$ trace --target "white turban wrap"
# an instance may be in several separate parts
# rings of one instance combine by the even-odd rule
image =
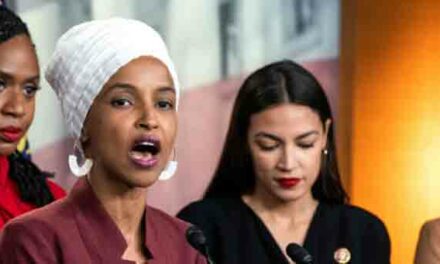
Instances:
[[[60,37],[47,67],[45,77],[59,98],[69,133],[73,136],[76,142],[79,140],[85,119],[95,98],[109,79],[122,67],[131,61],[142,56],[151,56],[161,61],[167,68],[172,78],[178,101],[179,95],[179,85],[174,66],[170,58],[164,42],[159,34],[145,23],[134,20],[119,18],[86,22],[73,27]],[[84,174],[76,173],[70,165],[73,174]]]

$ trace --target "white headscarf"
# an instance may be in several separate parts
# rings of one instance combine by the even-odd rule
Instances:
[[[161,61],[167,68],[172,78],[178,102],[179,96],[179,84],[173,63],[170,58],[165,44],[160,35],[152,28],[140,21],[120,18],[109,19],[86,22],[73,27],[60,37],[57,43],[56,47],[47,67],[45,77],[59,98],[69,133],[74,137],[75,143],[79,140],[85,119],[95,98],[109,79],[122,67],[131,61],[142,56],[151,56]],[[78,176],[87,174],[91,168],[92,160],[86,160],[83,165],[79,167],[77,157],[70,155],[69,164],[72,173]],[[175,169],[175,165],[172,160],[159,178],[163,179],[171,177]],[[80,144],[76,144],[79,152],[82,156],[83,154]]]

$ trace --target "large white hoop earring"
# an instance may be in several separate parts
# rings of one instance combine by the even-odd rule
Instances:
[[[87,175],[90,171],[93,165],[93,161],[90,159],[86,159],[82,165],[79,165],[78,161],[78,157],[74,155],[69,155],[68,159],[69,167],[72,173],[73,174],[77,177],[81,177]]]
[[[161,173],[159,177],[160,182],[161,181],[165,181],[171,179],[174,175],[177,170],[178,162],[176,161],[169,161],[166,167]]]
[[[68,164],[71,172],[77,177],[81,177],[87,175],[90,171],[93,165],[93,161],[94,160],[85,158],[84,152],[83,152],[82,148],[78,145],[78,141],[75,141],[74,146],[74,154],[69,155],[68,160]],[[79,154],[84,161],[82,165],[79,165],[78,158]]]
[[[178,164],[179,163],[175,160],[176,152],[174,148],[173,160],[169,161],[166,166],[164,170],[160,174],[158,179],[161,181],[165,181],[171,179],[175,174],[177,170]]]

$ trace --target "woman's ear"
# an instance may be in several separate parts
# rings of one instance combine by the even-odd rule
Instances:
[[[82,145],[83,145],[89,141],[89,137],[88,134],[87,134],[85,129],[83,129],[81,133],[81,135],[79,140]]]
[[[322,147],[324,151],[324,149],[327,149],[328,136],[329,132],[332,122],[332,120],[331,119],[327,119],[324,124],[324,138]]]
[[[84,126],[81,132],[80,139],[79,137],[79,142],[78,142],[83,150],[84,154],[86,154],[90,140],[89,134],[88,133],[88,129],[87,131],[86,126]]]

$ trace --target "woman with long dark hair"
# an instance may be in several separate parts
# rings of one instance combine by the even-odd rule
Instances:
[[[348,197],[341,183],[337,162],[333,128],[333,119],[328,101],[322,87],[312,74],[296,63],[286,60],[268,65],[251,74],[245,81],[238,93],[220,162],[203,200],[191,204],[182,210],[178,216],[200,227],[206,235],[210,251],[217,263],[290,263],[285,248],[291,243],[302,245],[313,257],[316,263],[370,263],[381,264],[390,262],[390,242],[385,226],[377,217],[362,209],[347,204]]]
[[[6,222],[15,217],[33,209],[43,206],[65,195],[64,191],[54,183],[48,180],[49,174],[42,171],[27,158],[16,150],[20,140],[26,133],[33,120],[35,107],[35,96],[39,88],[39,68],[36,53],[26,24],[16,15],[4,6],[0,6],[0,231]]]

